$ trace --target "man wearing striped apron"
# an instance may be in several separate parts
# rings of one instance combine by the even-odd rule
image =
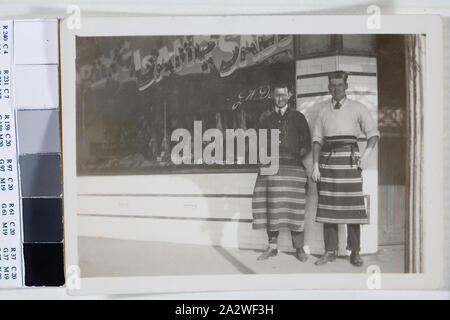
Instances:
[[[314,264],[322,265],[335,260],[338,247],[338,224],[347,224],[347,250],[351,250],[350,263],[356,266],[362,266],[363,260],[359,254],[360,248],[360,225],[370,223],[366,212],[362,187],[362,171],[367,165],[370,155],[378,140],[379,136],[377,125],[366,106],[356,101],[348,99],[346,95],[348,74],[342,71],[338,71],[329,75],[329,88],[332,98],[320,106],[317,120],[313,133],[313,167],[312,180],[317,182],[319,196],[316,221],[323,224],[325,254]],[[367,146],[361,158],[360,156],[357,141],[362,132],[367,136]]]
[[[279,129],[279,171],[273,175],[258,175],[254,191],[252,204],[253,224],[253,229],[265,229],[268,235],[269,245],[265,251],[257,259],[264,260],[278,254],[277,243],[279,231],[284,229],[291,232],[293,246],[296,250],[296,258],[302,262],[306,261],[308,257],[303,248],[304,244],[304,223],[307,175],[302,160],[311,151],[311,138],[308,124],[303,114],[288,105],[291,93],[286,83],[279,83],[273,87],[272,95],[273,101],[273,107],[262,114],[259,120],[258,129],[267,129],[270,138],[270,129]]]

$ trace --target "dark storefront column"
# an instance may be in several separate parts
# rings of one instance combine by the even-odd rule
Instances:
[[[317,104],[331,98],[328,89],[328,74],[338,70],[346,71],[349,75],[348,81],[349,87],[347,91],[348,97],[358,101],[367,106],[374,119],[378,119],[378,97],[377,74],[376,42],[375,35],[300,35],[295,38],[296,78],[296,102],[297,109],[305,114],[311,129],[315,126],[318,111]],[[377,151],[374,151],[368,168],[364,173],[364,191],[366,198],[366,207],[370,217],[370,224],[363,226],[361,237],[362,253],[375,253],[378,248],[378,168]],[[316,186],[312,181],[308,193],[306,212],[305,241],[312,253],[319,253],[323,252],[322,224],[314,222],[318,198]],[[344,225],[339,225],[339,242],[340,254],[346,254],[346,230]],[[365,137],[361,135],[359,144],[360,150],[364,150],[366,144]],[[306,159],[307,167],[312,168],[312,157],[310,154]]]

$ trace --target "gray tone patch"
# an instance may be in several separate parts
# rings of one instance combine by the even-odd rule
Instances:
[[[47,196],[54,197],[59,197],[61,194],[61,163],[59,154],[31,154],[29,155],[22,155],[19,157],[20,167],[20,173],[22,196],[27,197]]]
[[[21,110],[17,112],[18,133],[19,143],[19,154],[40,153],[55,153],[60,152],[59,112],[56,110]]]

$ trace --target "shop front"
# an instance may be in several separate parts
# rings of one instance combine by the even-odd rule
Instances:
[[[207,164],[190,154],[181,164],[173,164],[172,149],[177,142],[170,139],[174,130],[181,128],[189,130],[194,146],[196,137],[194,122],[201,122],[203,132],[214,127],[220,131],[255,128],[260,115],[271,106],[270,90],[272,85],[281,80],[289,83],[294,93],[291,104],[305,115],[312,131],[317,117],[316,104],[330,98],[328,91],[328,74],[339,69],[349,73],[347,96],[366,105],[374,119],[380,119],[380,110],[388,106],[378,104],[388,99],[379,84],[380,75],[389,79],[389,72],[401,73],[400,66],[388,67],[378,63],[384,49],[399,40],[373,35],[275,35],[247,36],[206,36],[128,37],[124,39],[79,39],[76,46],[97,46],[98,55],[77,62],[81,71],[77,85],[77,162],[78,214],[81,236],[221,246],[248,249],[263,249],[268,245],[265,231],[252,229],[252,197],[259,166],[250,163],[248,145],[243,159],[233,155],[233,161],[225,161],[230,150],[225,150],[222,164]],[[401,130],[401,120],[397,128],[378,122],[382,133],[378,149],[374,151],[370,164],[363,174],[365,202],[370,222],[361,229],[361,253],[376,253],[380,245],[394,244],[392,233],[404,232],[400,216],[406,212],[380,213],[379,209],[387,201],[407,202],[403,192],[386,179],[387,162],[405,161],[399,152],[391,153],[391,159],[377,154],[391,142],[401,147],[405,144],[400,135],[394,140],[384,140],[384,130]],[[317,199],[317,186],[309,179],[306,207],[305,245],[311,253],[323,253],[322,225],[315,222]],[[292,251],[290,233],[280,233],[279,250]],[[380,229],[394,214],[399,228],[380,234]],[[340,253],[345,255],[345,227],[340,225]],[[364,150],[367,139],[362,135],[358,137],[359,150]],[[308,155],[304,163],[309,174],[312,166],[312,156]],[[393,112],[402,113],[406,106],[396,105]],[[209,143],[200,138],[202,149]],[[379,179],[389,182],[380,185]]]

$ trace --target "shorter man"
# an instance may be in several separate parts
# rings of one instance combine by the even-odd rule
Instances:
[[[257,259],[262,260],[277,255],[277,242],[279,231],[285,229],[291,232],[293,246],[296,250],[296,258],[302,262],[306,261],[308,257],[303,248],[304,244],[304,222],[306,193],[305,189],[307,178],[302,161],[305,155],[309,153],[311,149],[310,133],[308,124],[303,114],[288,105],[291,95],[287,83],[281,83],[274,86],[272,91],[273,107],[262,114],[257,128],[269,130],[274,129],[279,129],[279,169],[276,175],[258,175],[254,191],[252,205],[254,229],[266,229],[269,241],[269,246]]]
[[[363,261],[359,254],[360,248],[360,225],[369,223],[366,212],[362,187],[362,169],[366,167],[371,153],[377,143],[379,136],[376,123],[371,116],[367,107],[356,101],[348,99],[346,95],[348,74],[342,71],[338,71],[329,75],[329,88],[332,98],[318,106],[319,112],[313,135],[313,167],[312,180],[318,183],[319,200],[316,218],[316,222],[323,223],[325,254],[314,264],[321,265],[335,260],[338,247],[338,224],[347,224],[347,250],[351,250],[350,263],[356,266],[361,266]],[[363,132],[367,138],[367,146],[361,158],[358,150],[357,138]]]

